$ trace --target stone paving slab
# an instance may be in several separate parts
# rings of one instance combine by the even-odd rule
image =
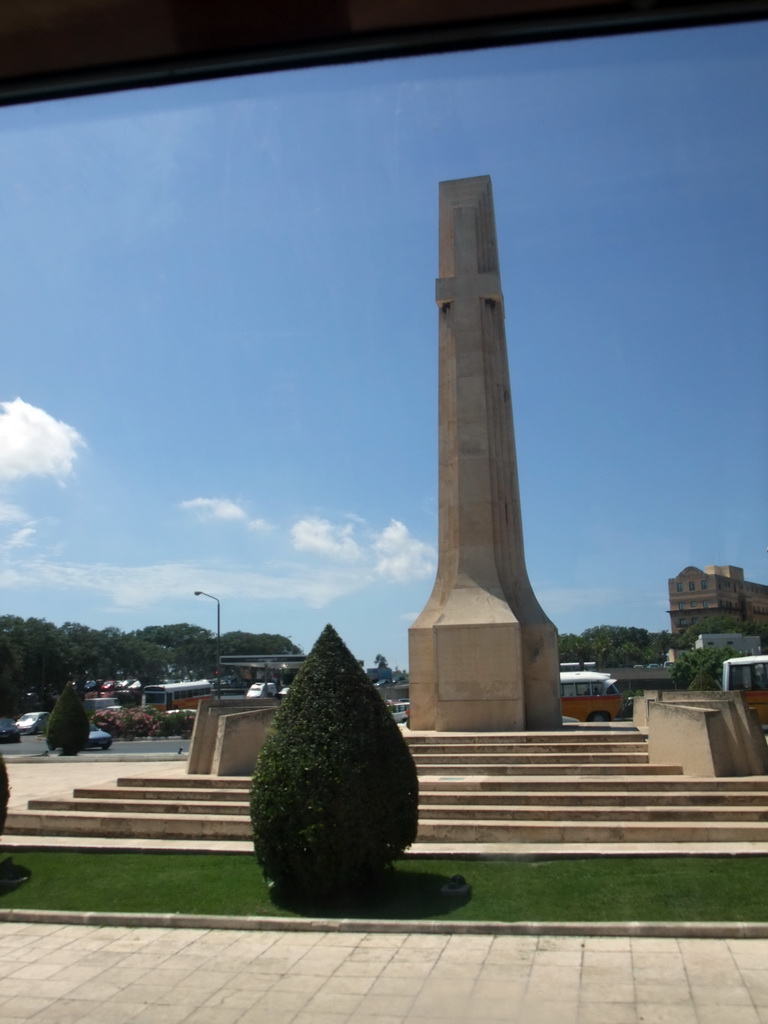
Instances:
[[[120,1024],[433,1024],[440,1022],[538,1024],[768,1024],[768,939],[725,939],[581,935],[483,935],[226,929],[44,924],[0,921],[0,996],[3,1024],[52,1024],[104,1020]]]

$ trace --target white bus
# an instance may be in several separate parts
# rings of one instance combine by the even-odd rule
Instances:
[[[563,716],[574,718],[586,722],[605,722],[615,720],[619,713],[622,701],[621,695],[616,686],[616,680],[607,673],[591,671],[567,671],[561,664],[560,681],[561,707]]]
[[[145,687],[142,696],[142,704],[146,706],[152,706],[162,710],[173,710],[185,708],[196,708],[201,700],[210,698],[215,689],[215,681],[205,679],[192,682],[175,682]]]
[[[768,655],[734,657],[723,662],[722,688],[726,691],[744,691],[748,705],[756,710],[763,725],[768,725]]]

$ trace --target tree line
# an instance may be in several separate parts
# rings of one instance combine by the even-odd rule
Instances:
[[[746,636],[759,636],[763,645],[768,644],[768,624],[742,621],[726,616],[711,616],[700,621],[680,635],[674,635],[667,631],[651,632],[643,628],[601,625],[588,628],[580,634],[560,634],[559,639],[560,662],[595,662],[599,670],[622,667],[631,667],[637,664],[664,664],[669,650],[687,651],[692,649],[698,636],[703,633],[739,633]]]
[[[126,633],[113,626],[98,630],[71,621],[58,626],[43,619],[0,615],[0,715],[12,715],[21,709],[27,693],[43,707],[56,698],[69,680],[80,688],[89,680],[138,678],[143,684],[156,683],[168,678],[212,678],[215,672],[216,636],[211,630],[187,623],[147,627]],[[768,644],[768,625],[712,615],[680,635],[634,627],[600,625],[588,628],[579,634],[566,633],[559,636],[560,662],[595,662],[600,670],[637,664],[665,663],[669,649],[691,650],[699,633],[737,633],[760,636],[763,645]],[[221,654],[302,654],[302,650],[284,635],[233,631],[221,635]],[[386,659],[378,654],[376,664],[386,664]]]
[[[187,623],[148,627],[128,632],[112,627],[99,630],[73,622],[58,626],[44,619],[0,615],[0,715],[12,715],[21,709],[28,693],[44,707],[60,694],[69,680],[80,690],[88,680],[98,680],[138,678],[144,684],[161,682],[166,679],[213,678],[216,664],[216,634],[207,629]],[[220,654],[301,654],[302,650],[287,637],[277,634],[232,631],[221,635]]]

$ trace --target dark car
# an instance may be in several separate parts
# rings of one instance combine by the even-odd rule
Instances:
[[[0,718],[0,742],[21,742],[21,735],[20,731],[13,720],[9,718]]]
[[[105,750],[109,749],[112,743],[112,736],[107,732],[92,726],[89,733],[89,737],[86,745],[86,749],[90,749],[99,748]]]
[[[83,749],[85,750],[96,749],[108,750],[112,744],[113,740],[111,734],[96,727],[91,725],[88,738]],[[47,744],[49,750],[53,750],[58,749],[51,744],[50,739]]]

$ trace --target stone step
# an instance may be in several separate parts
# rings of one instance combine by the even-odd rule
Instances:
[[[627,807],[610,807],[587,805],[580,802],[578,806],[552,806],[548,804],[531,805],[478,805],[470,803],[459,805],[421,805],[419,818],[422,823],[443,819],[462,821],[478,819],[506,821],[511,824],[524,821],[556,821],[566,817],[571,822],[594,822],[613,821],[644,822],[713,822],[713,809],[708,806],[661,807],[654,805]],[[768,805],[764,804],[758,807],[743,806],[723,807],[717,809],[717,825],[729,822],[768,822]]]
[[[168,815],[134,814],[130,816],[68,811],[12,812],[8,814],[3,835],[46,836],[161,839],[176,840],[203,839],[219,841],[239,841],[253,838],[250,818],[227,815]]]
[[[638,754],[647,757],[648,749],[644,742],[618,744],[606,742],[592,744],[587,748],[577,744],[534,744],[494,743],[466,745],[450,744],[410,745],[409,749],[413,757],[434,756],[454,757],[507,754],[522,756],[547,755],[559,757],[569,756],[575,758],[593,757],[597,755],[612,754],[624,756]]]
[[[635,822],[623,820],[610,823],[593,823],[564,821],[512,823],[489,820],[478,820],[467,822],[446,819],[422,821],[419,826],[418,839],[423,842],[480,844],[489,843],[533,843],[548,844],[571,843],[613,843],[628,844],[651,843],[676,843],[681,844],[727,842],[768,842],[768,823],[752,822],[721,823],[717,821],[695,822],[684,820],[677,822]]]
[[[502,763],[477,765],[465,764],[441,763],[425,765],[417,764],[420,776],[430,776],[459,777],[469,775],[555,776],[628,775],[682,775],[682,767],[673,765],[649,765],[645,763],[635,764],[623,762],[618,764],[599,762],[586,764],[581,761],[572,765],[566,765],[561,762],[552,764],[514,764]]]
[[[460,804],[432,804],[420,802],[420,821],[425,822],[436,819],[450,819],[462,822],[475,819],[502,820],[511,823],[522,821],[560,820],[564,817],[573,822],[625,821],[713,821],[712,807],[693,804],[681,805],[677,807],[639,804],[631,807],[617,805],[613,807],[580,803],[575,807],[572,800],[571,805],[535,804],[481,804],[472,802]],[[77,800],[41,800],[30,801],[28,811],[108,815],[123,819],[127,816],[174,815],[186,817],[225,816],[231,818],[250,819],[250,805],[167,803],[150,801],[127,803],[115,801]],[[756,806],[747,805],[720,807],[717,812],[717,822],[736,821],[768,821],[768,804]]]
[[[614,753],[594,752],[577,754],[569,753],[509,752],[505,751],[500,753],[464,753],[445,755],[438,753],[412,753],[413,759],[417,766],[428,766],[434,763],[450,763],[456,765],[471,765],[482,766],[495,763],[514,765],[560,765],[567,766],[596,764],[647,764],[648,758],[647,751]]]
[[[153,782],[153,788],[127,787],[75,788],[72,796],[79,800],[105,800],[109,799],[150,801],[163,800],[183,801],[207,803],[208,801],[223,802],[234,804],[247,803],[251,789],[217,789],[212,787],[208,790],[183,788],[179,789],[169,787],[165,788],[156,787]]]
[[[529,792],[534,793],[563,792],[575,799],[583,793],[630,794],[646,791],[660,794],[682,792],[699,793],[703,791],[722,794],[745,792],[753,792],[761,796],[768,796],[768,776],[700,778],[684,776],[678,771],[674,774],[651,775],[650,770],[655,766],[647,766],[648,772],[632,775],[614,775],[606,779],[590,776],[582,780],[565,773],[525,777],[517,780],[513,777],[496,777],[480,774],[475,775],[463,774],[428,775],[421,773],[420,789],[435,792],[480,792],[484,793],[511,792]]]
[[[660,820],[685,816],[695,820],[705,814],[711,819],[715,811],[721,817],[768,815],[768,796],[746,792],[732,793],[685,792],[656,794],[647,792],[606,794],[580,790],[578,794],[571,792],[484,792],[465,790],[460,793],[421,791],[419,801],[421,818],[482,816],[519,818],[566,815],[574,820],[621,814],[632,820],[636,815],[655,816]],[[175,794],[170,791],[159,799],[127,799],[122,791],[105,789],[89,791],[89,796],[83,797],[77,790],[73,799],[35,799],[28,802],[29,811],[72,811],[127,815],[132,814],[218,815],[247,816],[251,813],[249,801],[189,801],[183,791]]]
[[[135,787],[140,788],[151,786],[158,788],[183,788],[208,790],[213,789],[223,789],[249,791],[251,787],[251,777],[189,775],[176,778],[130,777],[117,779],[116,785],[131,788]]]
[[[564,730],[560,732],[468,733],[417,733],[405,732],[404,736],[409,746],[437,745],[448,743],[455,745],[474,745],[488,743],[543,744],[576,744],[580,746],[589,746],[595,743],[608,742],[619,744],[645,742],[645,736],[635,729],[621,730],[588,728],[583,727],[577,730]]]
[[[674,791],[602,792],[581,787],[577,793],[571,791],[483,791],[467,789],[456,792],[449,790],[437,791],[421,789],[419,797],[420,805],[428,811],[432,805],[454,806],[471,805],[515,806],[544,805],[555,808],[579,806],[583,803],[593,807],[675,807],[704,806],[715,808],[732,806],[753,807],[768,807],[768,793],[739,792]]]
[[[135,814],[221,815],[241,816],[250,814],[250,804],[246,802],[235,803],[231,802],[218,803],[211,801],[167,800],[126,800],[118,795],[113,799],[33,799],[28,802],[28,810],[33,811],[72,811],[95,812],[126,815]]]
[[[419,824],[418,840],[424,842],[459,843],[659,843],[768,842],[768,822],[729,822],[709,821],[643,822],[624,819],[610,822],[584,822],[566,820],[507,822],[487,818],[468,821],[447,818],[423,820]],[[135,815],[127,817],[86,813],[48,811],[43,813],[15,812],[8,814],[5,835],[88,837],[125,839],[132,838],[152,838],[173,840],[248,841],[252,839],[251,821],[247,817],[174,815]]]

